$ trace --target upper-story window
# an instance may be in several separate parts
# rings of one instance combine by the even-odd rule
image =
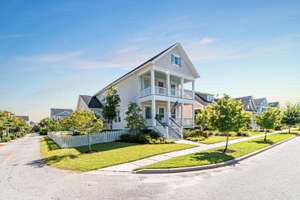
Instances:
[[[178,56],[174,54],[171,54],[171,63],[178,66],[181,66],[181,58]]]

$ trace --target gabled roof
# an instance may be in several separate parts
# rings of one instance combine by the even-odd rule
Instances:
[[[254,112],[256,112],[256,106],[254,102],[254,100],[252,96],[247,96],[243,97],[234,98],[237,100],[241,101],[241,102],[243,106],[245,111]]]
[[[199,76],[198,73],[188,57],[184,51],[180,43],[177,42],[154,56],[149,59],[135,68],[130,71],[114,81],[105,87],[94,95],[95,96],[99,95],[102,91],[104,91],[108,88],[114,85],[123,79],[127,77],[133,73],[139,70],[143,67],[153,62],[157,59],[165,54],[174,48],[178,46],[182,51],[184,55],[185,57],[186,55],[187,60],[189,63],[189,64],[193,66],[193,71],[197,74],[197,78]]]
[[[55,108],[51,108],[50,111],[51,116],[54,116],[59,114],[63,112],[66,112],[71,113],[74,111],[71,109],[67,109]]]
[[[89,108],[102,108],[103,105],[102,104],[97,98],[96,96],[80,95],[80,97],[85,103],[88,107]]]
[[[265,98],[256,98],[258,99],[254,99],[254,102],[257,108],[259,106],[264,102],[267,102],[267,99]]]

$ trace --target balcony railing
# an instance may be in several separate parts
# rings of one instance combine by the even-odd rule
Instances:
[[[143,97],[151,95],[151,87],[147,87],[149,88],[145,88],[140,91],[140,97]]]
[[[158,95],[162,95],[166,96],[168,95],[167,88],[163,87],[160,87],[156,86],[155,89],[155,94]],[[140,97],[143,97],[151,95],[151,87],[147,87],[149,88],[145,88],[141,90],[140,91]],[[193,99],[193,92],[190,90],[184,90],[183,97],[181,98],[189,99]],[[181,97],[180,92],[179,90],[172,88],[171,87],[170,96],[173,97]]]
[[[190,90],[184,90],[183,98],[188,99],[193,99],[193,92]]]
[[[160,95],[167,95],[167,88],[161,87],[157,87],[159,86],[155,87],[155,94]]]

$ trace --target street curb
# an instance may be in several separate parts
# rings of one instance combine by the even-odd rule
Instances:
[[[233,165],[238,163],[239,162],[256,155],[273,148],[279,145],[289,141],[296,138],[297,136],[290,138],[282,141],[275,144],[259,150],[246,155],[239,158],[233,159],[225,162],[214,164],[202,166],[186,167],[173,168],[161,169],[144,169],[135,171],[132,173],[141,174],[156,174],[173,173],[188,172],[192,171],[196,171],[212,169]]]

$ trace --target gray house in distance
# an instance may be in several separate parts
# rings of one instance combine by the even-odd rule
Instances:
[[[237,100],[241,102],[243,106],[245,111],[250,113],[252,117],[251,118],[251,122],[250,127],[254,129],[257,129],[258,128],[256,122],[256,117],[257,113],[256,106],[255,102],[252,96],[247,96],[243,97],[235,98]]]
[[[96,96],[80,95],[79,96],[76,109],[79,110],[84,110],[91,111],[96,114],[96,115],[101,116],[101,110],[103,105],[102,104],[99,99]]]
[[[67,109],[55,108],[51,108],[50,111],[50,118],[54,120],[59,120],[63,119],[67,117],[73,113],[73,110],[71,109]]]
[[[265,111],[267,109],[268,105],[267,99],[265,98],[256,98],[258,99],[254,99],[254,101],[256,108],[257,113],[261,113]]]

